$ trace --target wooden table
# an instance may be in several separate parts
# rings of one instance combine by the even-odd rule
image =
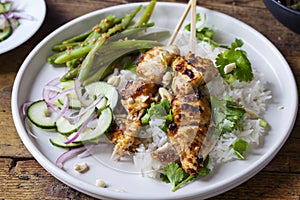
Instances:
[[[70,20],[89,12],[100,9],[116,5],[129,3],[134,1],[117,0],[46,0],[47,8],[46,18],[40,30],[30,39],[22,45],[11,51],[0,55],[0,169],[0,199],[94,199],[86,195],[76,191],[57,180],[42,168],[27,150],[20,139],[17,133],[12,119],[11,106],[11,95],[14,79],[19,68],[25,58],[34,47],[46,36],[57,28]],[[243,184],[232,190],[218,196],[212,199],[300,199],[300,137],[298,133],[300,132],[300,120],[298,117],[294,128],[288,140],[273,161],[254,177]],[[229,1],[223,0],[214,1],[208,0],[201,0],[201,6],[222,12],[241,20],[250,25],[260,32],[273,42],[286,58],[296,78],[297,84],[299,84],[300,78],[300,36],[292,32],[280,24],[268,11],[261,0],[254,0],[250,1],[244,0]],[[180,0],[179,2],[185,3],[188,1]]]

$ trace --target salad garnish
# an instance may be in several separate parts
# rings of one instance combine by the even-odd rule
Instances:
[[[227,133],[229,133],[236,129],[241,131],[243,126],[242,126],[244,114],[246,113],[245,109],[240,106],[235,102],[232,101],[231,97],[228,96],[223,99],[217,99],[216,97],[212,96],[211,97],[211,102],[213,110],[212,112],[212,116],[214,120],[215,125],[213,126],[214,128],[214,133],[220,135]]]
[[[252,80],[253,78],[253,74],[251,64],[248,58],[247,59],[247,54],[245,50],[240,49],[243,45],[243,41],[240,39],[236,39],[235,41],[231,43],[231,47],[218,55],[216,59],[216,64],[222,77],[229,83],[232,83],[237,80],[240,81],[244,81],[248,82]],[[226,73],[226,66],[230,65],[230,64],[234,63],[235,67],[231,70]]]
[[[204,166],[200,169],[197,175],[190,175],[189,173],[185,172],[183,168],[177,163],[173,162],[171,162],[164,168],[164,172],[160,174],[160,176],[161,180],[167,183],[171,183],[173,186],[172,192],[173,191],[174,192],[186,184],[200,177],[204,177],[208,175],[210,173],[210,169],[208,168],[207,167],[209,161],[209,157],[207,157],[207,158],[204,162]]]

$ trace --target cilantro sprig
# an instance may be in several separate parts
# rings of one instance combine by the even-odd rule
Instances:
[[[213,120],[215,124],[214,131],[214,133],[217,133],[218,135],[222,135],[222,134],[231,132],[236,129],[237,130],[242,130],[242,124],[244,115],[246,112],[246,110],[240,106],[235,102],[232,101],[231,97],[228,97],[228,96],[223,99],[219,99],[213,96],[211,96],[212,114]]]
[[[239,39],[235,39],[235,40],[232,44],[231,42],[231,47],[223,52],[217,55],[215,63],[222,77],[230,84],[237,80],[242,81],[248,82],[252,80],[253,78],[253,74],[251,64],[247,57],[247,55],[246,51],[240,49],[243,45],[243,41]],[[233,70],[227,73],[225,71],[225,67],[233,63],[237,66],[233,69]]]
[[[211,46],[218,47],[229,48],[225,45],[219,44],[213,40],[214,32],[213,34],[213,29],[206,26],[205,25],[206,20],[206,16],[205,14],[202,21],[202,19],[200,14],[198,12],[196,15],[196,22],[198,25],[198,27],[196,29],[196,37],[198,40],[206,42],[210,44]],[[191,24],[187,24],[184,28],[185,30],[190,31],[191,31]]]
[[[190,175],[186,172],[184,170],[178,163],[172,162],[167,165],[164,169],[164,173],[161,173],[160,176],[161,180],[167,183],[171,183],[173,185],[172,192],[176,191],[178,189],[189,182],[196,179],[200,177],[203,177],[209,174],[210,173],[210,169],[208,168],[207,167],[209,161],[209,157],[207,157],[204,162],[203,165],[203,167],[201,167],[199,172],[196,176]]]
[[[142,125],[147,125],[149,122],[152,116],[156,116],[158,118],[165,119],[166,121],[160,128],[164,131],[166,132],[167,130],[168,125],[172,122],[173,122],[173,116],[171,112],[171,107],[170,103],[167,99],[163,99],[161,102],[157,103],[153,102],[152,104],[151,102],[150,108],[147,109],[145,114],[143,115],[141,119]]]

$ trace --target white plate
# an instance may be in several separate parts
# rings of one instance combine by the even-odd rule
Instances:
[[[245,161],[234,161],[223,165],[209,176],[191,183],[175,192],[171,192],[171,185],[148,178],[144,178],[133,172],[134,170],[124,163],[116,163],[108,159],[111,152],[107,151],[85,159],[90,165],[90,172],[80,175],[76,174],[72,168],[75,163],[82,162],[77,158],[69,161],[65,164],[66,172],[55,166],[55,160],[63,151],[51,145],[48,140],[52,133],[37,132],[38,140],[28,136],[25,131],[19,109],[23,102],[40,99],[43,85],[54,77],[62,75],[65,69],[54,67],[46,63],[47,56],[52,55],[51,46],[74,34],[78,34],[97,23],[102,18],[109,14],[121,15],[135,8],[138,4],[126,4],[93,12],[78,18],[64,25],[45,38],[28,56],[21,67],[15,81],[12,94],[12,112],[16,128],[24,144],[41,165],[54,176],[66,184],[82,192],[98,198],[141,199],[176,199],[197,197],[202,198],[208,198],[226,191],[244,182],[257,173],[269,163],[287,139],[293,127],[297,111],[297,90],[293,75],[286,61],[276,48],[263,36],[255,30],[242,22],[221,13],[198,7],[197,12],[206,13],[208,26],[213,26],[223,33],[222,37],[225,42],[229,43],[233,41],[235,37],[243,39],[245,43],[243,47],[247,52],[253,66],[259,66],[258,72],[264,73],[273,95],[273,102],[264,116],[270,124],[272,128],[264,138],[260,147],[253,150],[253,154],[249,155]],[[152,18],[158,27],[164,27],[174,29],[186,5],[173,3],[158,3]],[[99,188],[94,185],[97,178],[103,179],[108,184],[108,188]],[[282,105],[285,109],[277,109]]]
[[[24,18],[20,19],[20,25],[15,29],[10,37],[0,43],[0,54],[4,53],[17,47],[26,41],[32,36],[33,36],[40,27],[42,24],[44,20],[46,12],[46,5],[44,1],[45,0],[11,0],[14,4],[14,9],[16,9],[21,16],[24,16]]]

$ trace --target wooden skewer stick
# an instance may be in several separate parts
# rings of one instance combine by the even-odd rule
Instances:
[[[196,39],[196,0],[190,0],[192,1],[191,6],[191,22],[190,39],[190,49],[191,53],[195,53],[196,41],[195,43]]]
[[[188,4],[182,16],[181,17],[181,18],[175,29],[173,34],[170,39],[168,43],[168,45],[172,45],[183,23],[190,10],[191,6],[193,0],[190,0],[188,3]]]

